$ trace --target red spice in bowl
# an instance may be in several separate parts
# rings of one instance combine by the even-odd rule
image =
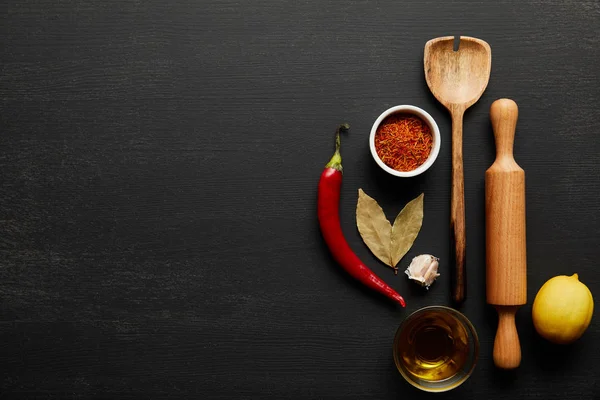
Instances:
[[[395,170],[405,172],[414,170],[424,163],[428,158],[431,152],[433,145],[433,137],[430,126],[423,120],[414,114],[404,113],[394,113],[383,120],[378,127],[374,137],[375,147],[377,154],[383,163]]]

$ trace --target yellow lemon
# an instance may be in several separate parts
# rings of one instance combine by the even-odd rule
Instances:
[[[578,273],[571,276],[560,275],[550,279],[541,287],[536,296],[533,305],[532,316],[534,325],[537,331],[541,336],[554,343],[563,344],[571,343],[581,337],[591,322],[593,311],[593,297],[587,286],[578,280]]]

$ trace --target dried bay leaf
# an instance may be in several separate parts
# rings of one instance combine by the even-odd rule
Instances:
[[[423,202],[424,194],[421,194],[406,205],[397,216],[392,227],[391,234],[391,264],[394,268],[404,255],[409,251],[417,236],[421,228],[423,219]]]
[[[364,242],[374,255],[385,264],[394,268],[396,264],[392,264],[390,247],[391,241],[392,227],[385,215],[382,209],[374,199],[369,196],[360,188],[359,193],[357,207],[356,211],[357,227]]]

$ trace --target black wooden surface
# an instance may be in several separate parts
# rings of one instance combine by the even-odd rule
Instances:
[[[488,40],[493,52],[492,77],[483,98],[466,114],[464,138],[467,235],[468,299],[462,309],[479,330],[482,354],[472,378],[459,388],[437,397],[451,399],[599,399],[600,323],[596,317],[582,339],[568,348],[549,345],[536,335],[530,318],[532,300],[540,286],[553,275],[578,273],[594,294],[600,295],[600,273],[598,268],[600,125],[600,4],[597,0],[477,1],[251,1],[16,0],[0,5],[0,399],[56,398],[349,399],[435,398],[407,385],[393,366],[390,342],[402,318],[423,305],[449,304],[449,258],[450,126],[448,114],[431,96],[424,81],[422,59],[424,42],[440,35],[465,34]],[[497,316],[484,300],[484,172],[495,156],[488,112],[491,102],[500,97],[514,98],[521,108],[514,154],[527,173],[528,283],[529,304],[517,314],[524,361],[516,373],[500,373],[493,367],[491,354]],[[428,293],[393,273],[370,254],[356,231],[354,213],[358,187],[379,200],[390,219],[417,194],[425,192],[424,228],[400,268],[418,253],[431,253],[441,258],[441,277]],[[316,188],[320,172],[332,153],[332,133],[339,122],[349,122],[353,127],[342,143],[345,169],[341,208],[343,228],[354,250],[381,276],[406,297],[408,308],[402,311],[353,282],[333,262],[321,239],[316,220]],[[402,180],[383,174],[369,156],[367,137],[372,123],[383,110],[399,103],[424,107],[438,121],[444,140],[437,163],[422,177]]]

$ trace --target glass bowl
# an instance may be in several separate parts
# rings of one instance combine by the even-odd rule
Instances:
[[[417,310],[406,318],[399,327],[394,337],[393,352],[394,361],[398,370],[407,382],[419,389],[430,392],[444,392],[457,387],[467,380],[471,374],[477,362],[479,351],[479,341],[475,328],[463,314],[452,308],[441,306],[431,306]]]

